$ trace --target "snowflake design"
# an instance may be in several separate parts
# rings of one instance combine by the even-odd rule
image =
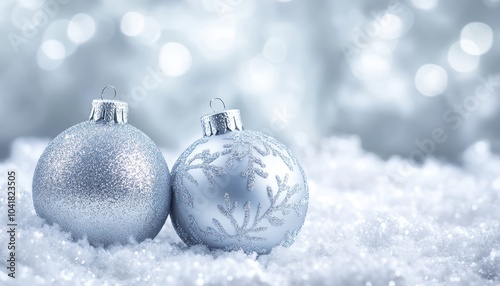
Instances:
[[[292,158],[296,159],[283,144],[271,138],[257,132],[246,131],[235,133],[233,136],[224,138],[226,140],[233,141],[223,145],[224,149],[221,153],[221,155],[229,155],[226,161],[226,166],[228,169],[232,168],[235,160],[240,161],[244,158],[248,158],[248,162],[246,167],[242,172],[240,176],[247,177],[247,187],[249,191],[253,190],[255,183],[255,176],[257,175],[263,178],[268,178],[268,173],[264,171],[265,165],[262,161],[261,158],[254,154],[254,151],[262,157],[270,155],[279,156],[291,172],[293,169]],[[262,148],[255,144],[257,141],[262,144]]]
[[[304,208],[308,203],[307,183],[302,184],[298,183],[289,186],[289,179],[296,167],[304,177],[303,171],[293,154],[280,142],[259,132],[247,131],[233,132],[222,138],[223,142],[221,149],[214,150],[199,148],[209,141],[211,137],[205,137],[192,144],[181,156],[172,168],[172,173],[176,204],[181,199],[188,208],[194,208],[194,196],[192,187],[200,185],[193,171],[202,172],[207,181],[210,188],[215,188],[216,177],[227,175],[237,163],[243,169],[237,169],[241,176],[247,179],[246,186],[248,191],[253,191],[256,185],[256,177],[267,179],[269,175],[266,171],[266,167],[263,157],[272,156],[279,158],[285,166],[285,177],[275,176],[277,187],[267,186],[267,202],[260,202],[256,205],[252,205],[250,200],[241,205],[237,200],[232,201],[229,193],[224,193],[224,201],[217,206],[220,215],[213,218],[209,226],[200,226],[195,215],[188,213],[186,217],[187,229],[183,229],[178,221],[173,221],[174,226],[185,242],[189,244],[203,244],[203,240],[209,238],[213,241],[223,245],[225,250],[237,250],[242,249],[249,252],[265,253],[269,250],[258,245],[265,241],[270,228],[274,227],[278,228],[285,225],[285,217],[295,212],[298,217],[302,217]],[[297,236],[298,229],[285,230],[281,244],[286,246],[291,245]],[[303,194],[303,187],[306,193],[300,199],[295,197],[299,194]],[[243,220],[236,219],[240,214],[244,214]],[[264,210],[263,203],[270,206]],[[195,149],[200,151],[193,154]]]
[[[194,239],[186,232],[177,219],[172,216],[170,216],[174,228],[181,239],[189,244],[200,244],[201,242],[202,241],[197,241]]]
[[[291,232],[288,229],[284,235],[284,238],[282,242],[281,243],[282,246],[287,247],[291,246],[296,239],[298,235],[299,231],[296,229]]]
[[[208,181],[211,188],[213,188],[215,184],[214,178],[226,173],[223,167],[210,164],[220,156],[220,152],[210,153],[210,150],[206,149],[187,160],[187,155],[191,154],[194,149],[199,145],[207,142],[206,138],[199,140],[192,145],[186,151],[176,163],[173,168],[175,177],[174,184],[177,190],[179,190],[184,200],[185,204],[189,207],[193,207],[193,199],[187,188],[184,184],[184,179],[192,183],[197,186],[199,184],[189,172],[190,170],[201,169]],[[192,163],[197,160],[202,161],[195,164]],[[180,164],[180,162],[185,162],[184,164]],[[178,198],[176,198],[176,202],[178,202]]]
[[[244,213],[244,219],[241,226],[234,217],[234,213],[238,206],[238,201],[231,202],[228,192],[224,196],[224,205],[218,205],[219,212],[229,221],[234,231],[230,233],[224,228],[218,219],[214,218],[212,220],[213,227],[208,227],[203,231],[191,214],[189,217],[189,224],[195,231],[193,233],[200,233],[204,236],[210,237],[214,237],[216,242],[222,243],[229,241],[236,241],[235,244],[228,246],[228,249],[240,249],[245,246],[248,241],[252,243],[266,240],[265,238],[258,236],[258,233],[268,230],[268,226],[262,226],[262,223],[267,220],[270,225],[276,227],[284,225],[285,220],[277,217],[278,212],[284,216],[290,214],[293,210],[299,218],[302,213],[301,208],[309,202],[307,196],[295,203],[289,203],[290,199],[301,190],[298,183],[292,186],[287,185],[289,176],[287,173],[282,180],[278,175],[276,178],[278,189],[275,194],[272,187],[268,186],[267,191],[270,207],[262,214],[262,203],[259,203],[252,223],[250,225],[251,215],[251,204],[249,200],[243,205]],[[294,230],[291,234],[288,230],[284,238],[284,245],[291,244],[299,231]],[[278,204],[281,197],[283,199]]]

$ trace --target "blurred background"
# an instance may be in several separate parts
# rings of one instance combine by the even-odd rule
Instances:
[[[35,137],[52,138],[67,128],[88,118],[92,99],[99,98],[103,86],[110,84],[116,87],[119,99],[130,103],[130,123],[148,134],[160,147],[183,149],[202,135],[199,118],[210,112],[209,102],[212,97],[221,97],[229,108],[240,108],[245,128],[269,134],[297,149],[318,145],[323,137],[350,135],[359,136],[363,148],[385,159],[395,154],[418,162],[429,155],[458,163],[463,150],[476,141],[489,141],[494,151],[500,147],[499,109],[500,83],[500,0],[460,1],[414,0],[376,1],[235,0],[133,1],[20,0],[0,2],[0,32],[3,36],[0,56],[0,160],[8,157],[10,144],[18,137]],[[103,96],[113,97],[108,89]]]

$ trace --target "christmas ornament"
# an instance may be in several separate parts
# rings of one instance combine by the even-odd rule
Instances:
[[[128,242],[132,239],[138,242],[155,237],[161,229],[168,215],[170,202],[170,174],[166,163],[160,151],[149,137],[128,123],[128,105],[124,102],[112,100],[104,100],[101,92],[101,100],[94,100],[89,121],[78,124],[64,131],[51,142],[40,157],[34,173],[33,182],[33,202],[37,214],[51,224],[56,223],[64,230],[70,231],[75,239],[86,236],[92,245],[105,245]]]
[[[280,142],[262,133],[243,129],[239,110],[224,110],[201,117],[204,137],[196,141],[184,151],[172,169],[173,195],[171,217],[174,227],[181,238],[187,245],[202,244],[214,249],[235,250],[242,249],[246,252],[268,253],[277,245],[290,246],[294,241],[305,219],[308,205],[308,187],[305,175],[295,156]]]

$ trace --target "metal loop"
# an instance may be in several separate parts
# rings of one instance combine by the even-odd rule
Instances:
[[[214,100],[218,100],[222,103],[224,111],[226,108],[224,101],[221,98],[217,97],[216,98],[212,98],[210,101],[210,107],[215,114],[216,112],[212,106],[212,104]]]
[[[106,89],[106,88],[110,87],[113,88],[114,92],[114,95],[112,99],[113,100],[115,99],[117,95],[116,88],[112,85],[107,85],[102,89],[101,94],[101,100],[104,100],[103,95],[103,94]]]

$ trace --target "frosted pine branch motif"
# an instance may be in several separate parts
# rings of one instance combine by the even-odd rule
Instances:
[[[291,171],[293,171],[293,166],[291,162],[290,154],[283,154],[284,151],[288,152],[285,146],[275,140],[269,140],[269,137],[265,138],[259,133],[249,132],[239,132],[241,133],[236,133],[232,136],[223,139],[233,142],[222,145],[226,149],[220,153],[223,155],[230,155],[226,161],[226,167],[231,168],[235,160],[241,161],[243,158],[248,157],[248,162],[246,168],[242,171],[241,175],[247,178],[247,187],[249,191],[253,190],[255,183],[255,176],[257,175],[263,178],[267,178],[268,173],[263,170],[266,166],[262,161],[260,157],[264,157],[271,154],[274,156],[279,156],[289,169]],[[258,146],[262,144],[262,148]],[[259,144],[254,144],[258,142]]]
[[[214,237],[216,242],[220,243],[232,241],[227,250],[239,249],[249,242],[266,241],[265,237],[258,236],[259,233],[267,230],[269,226],[265,226],[265,220],[270,225],[274,227],[281,227],[286,221],[278,216],[280,212],[284,217],[294,211],[299,218],[302,214],[301,208],[309,202],[307,196],[295,203],[288,202],[293,196],[299,192],[300,188],[299,183],[292,186],[287,185],[289,176],[288,173],[283,180],[278,175],[276,178],[278,189],[275,194],[271,186],[267,186],[267,195],[271,206],[262,214],[262,203],[259,203],[251,225],[251,202],[247,201],[243,206],[244,214],[244,221],[240,224],[234,216],[234,212],[238,207],[238,201],[231,202],[229,193],[224,193],[224,205],[218,205],[219,213],[223,215],[231,225],[232,229],[231,231],[226,230],[218,219],[214,218],[212,220],[213,227],[207,227],[206,230],[202,230],[192,215],[190,216],[189,221],[190,226],[203,235],[209,237]],[[287,246],[291,245],[298,234],[298,230],[287,231],[283,239],[282,245]]]
[[[175,175],[174,185],[176,189],[180,191],[185,204],[189,207],[193,208],[193,198],[184,184],[184,179],[197,186],[198,182],[189,172],[190,170],[201,169],[209,181],[209,183],[213,188],[213,177],[215,173],[222,175],[224,170],[218,166],[210,166],[210,163],[214,161],[220,154],[217,152],[211,155],[209,150],[203,150],[202,153],[197,154],[187,161],[187,157],[195,150],[198,145],[203,144],[207,142],[206,138],[202,138],[194,143],[188,148],[174,165],[172,175]],[[193,162],[198,159],[203,162],[192,165]],[[179,198],[175,196],[177,204]]]

